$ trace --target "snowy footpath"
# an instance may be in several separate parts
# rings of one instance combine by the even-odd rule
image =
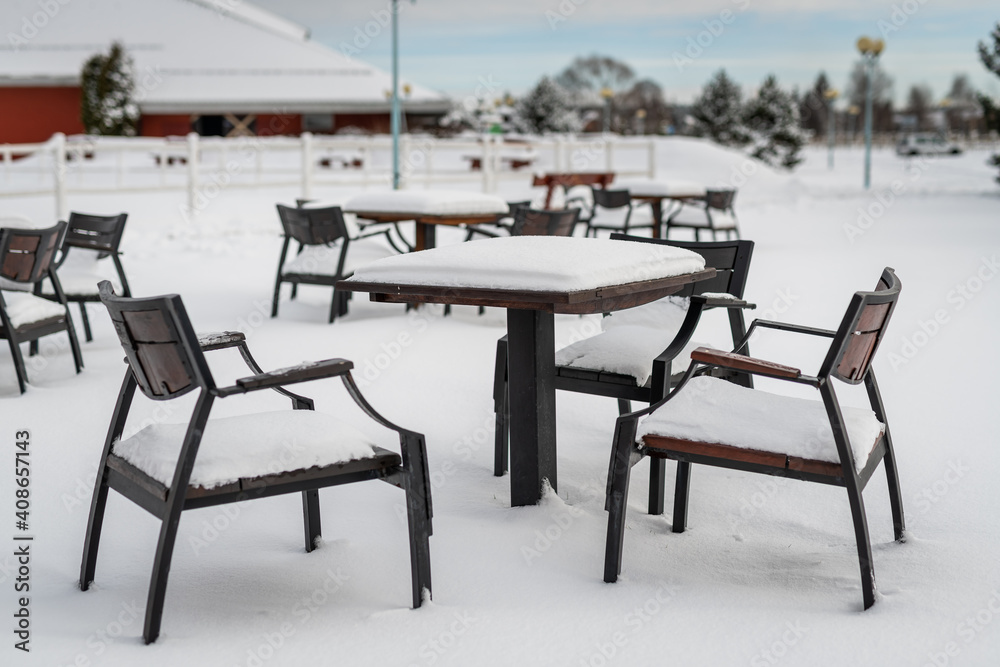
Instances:
[[[884,266],[894,267],[903,284],[901,299],[875,364],[893,432],[906,513],[907,541],[895,544],[883,472],[878,471],[865,492],[879,594],[876,606],[864,612],[848,500],[839,488],[716,469],[694,468],[688,532],[671,534],[670,517],[645,514],[647,464],[634,468],[621,579],[613,585],[602,582],[606,521],[604,491],[616,406],[614,400],[564,393],[558,395],[559,490],[534,507],[510,508],[508,478],[493,477],[492,379],[496,340],[505,332],[504,312],[458,307],[446,318],[437,306],[412,312],[355,296],[346,317],[328,326],[329,289],[304,286],[293,303],[284,289],[280,318],[269,318],[270,298],[281,241],[275,202],[293,203],[294,190],[223,190],[194,222],[181,215],[182,193],[70,196],[72,210],[106,214],[128,211],[123,260],[134,295],[181,294],[198,331],[243,330],[265,370],[328,357],[351,358],[366,396],[389,420],[427,435],[435,515],[431,542],[434,600],[412,611],[403,493],[387,484],[358,484],[321,491],[324,544],[310,555],[303,552],[300,498],[290,496],[185,512],[180,524],[159,641],[148,647],[140,641],[144,608],[159,522],[112,492],[93,589],[83,594],[76,584],[94,476],[124,368],[121,349],[103,308],[90,306],[95,341],[82,344],[86,369],[76,376],[65,336],[51,336],[29,366],[30,390],[20,397],[9,352],[0,349],[0,504],[0,603],[3,665],[75,666],[468,665],[749,665],[994,666],[1000,664],[1000,476],[997,333],[1000,328],[1000,192],[983,150],[956,157],[903,160],[887,150],[874,153],[872,190],[862,190],[862,150],[840,150],[832,173],[823,150],[812,149],[796,173],[780,173],[699,140],[658,141],[659,176],[740,187],[736,206],[744,236],[757,242],[745,298],[759,305],[755,316],[835,328],[854,290],[873,288]],[[396,448],[391,433],[374,426],[350,401],[337,379],[298,386],[324,410],[339,415],[385,447]],[[813,343],[774,333],[754,340],[753,354],[815,372],[823,351]],[[184,421],[192,401],[166,405],[140,400],[128,427]],[[217,416],[284,408],[287,402],[271,392],[216,401]],[[30,513],[25,531],[17,529],[15,459],[18,451],[30,452]],[[54,221],[50,198],[4,199],[0,215],[26,216],[41,225]],[[558,345],[599,333],[598,316],[556,316]],[[219,351],[210,360],[218,384],[247,374],[237,355]],[[506,181],[500,195],[514,199],[530,190]],[[461,242],[461,231],[441,229],[438,244]],[[721,317],[703,339],[726,340]],[[863,392],[839,390],[846,403],[863,405]],[[776,385],[768,389],[810,397],[808,388]],[[317,195],[341,201],[355,192],[332,189]],[[29,653],[17,649],[19,626],[27,628]],[[32,534],[28,549],[14,537]]]

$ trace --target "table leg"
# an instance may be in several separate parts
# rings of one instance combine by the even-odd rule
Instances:
[[[415,241],[414,250],[419,251],[436,247],[436,225],[415,221]]]
[[[662,218],[662,200],[657,198],[650,201],[651,205],[654,222],[655,223],[652,230],[652,237],[657,239],[661,238]]]
[[[542,480],[547,478],[553,490],[557,490],[554,339],[554,314],[540,311],[509,309],[507,313],[508,327],[508,369],[511,499],[511,506],[536,505],[540,499]]]

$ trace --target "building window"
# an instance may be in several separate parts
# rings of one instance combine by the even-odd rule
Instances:
[[[323,133],[327,133],[332,132],[334,125],[334,116],[331,114],[304,114],[302,117],[302,127],[303,131]]]

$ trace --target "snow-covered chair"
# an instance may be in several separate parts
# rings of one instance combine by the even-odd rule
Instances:
[[[556,389],[617,398],[621,414],[629,412],[631,399],[653,404],[667,394],[672,383],[679,381],[689,361],[689,353],[701,344],[692,341],[704,311],[721,308],[727,311],[733,346],[746,334],[743,309],[755,307],[742,300],[749,270],[754,245],[752,241],[735,241],[694,243],[615,235],[610,238],[627,242],[642,242],[683,248],[703,255],[706,266],[715,268],[718,274],[712,279],[690,285],[678,294],[641,306],[616,312],[602,319],[602,333],[573,343],[555,352]],[[502,476],[508,468],[507,371],[507,337],[498,340],[495,374],[494,395],[496,416],[495,475]],[[662,514],[664,505],[665,463],[664,459],[651,459],[648,513]],[[688,484],[690,467],[682,462],[677,468],[677,485]],[[730,380],[751,386],[750,377],[744,373],[727,373]]]
[[[127,297],[131,294],[119,254],[119,247],[127,218],[127,213],[111,216],[100,216],[71,212],[62,248],[62,254],[56,267],[67,302],[79,304],[86,342],[92,341],[92,334],[85,303],[99,303],[98,283],[108,278],[101,266],[109,258],[113,264],[117,282],[115,290]],[[45,290],[45,296],[51,296],[51,290]]]
[[[616,426],[609,475],[606,508],[609,512],[604,580],[614,583],[621,571],[630,468],[646,456],[767,474],[844,487],[848,495],[859,558],[864,609],[875,602],[875,584],[870,541],[862,492],[881,462],[885,467],[895,540],[904,539],[903,511],[889,426],[871,362],[893,312],[902,285],[891,268],[885,268],[875,291],[856,292],[836,332],[755,319],[743,341],[730,353],[702,347],[691,354],[692,362],[682,380],[663,400],[643,410],[619,417]],[[809,376],[798,369],[739,354],[759,327],[832,339],[816,376]],[[820,392],[820,401],[777,395],[725,382],[704,374],[715,369],[730,369],[813,387]],[[841,406],[835,393],[834,379],[853,385],[865,383],[871,409]],[[674,533],[686,529],[688,489],[686,485],[675,490]]]
[[[713,240],[717,239],[717,233],[724,230],[727,239],[740,237],[737,218],[734,209],[736,189],[708,189],[704,200],[694,199],[686,200],[669,215],[665,222],[665,236],[669,238],[670,230],[674,228],[685,228],[694,230],[696,241],[700,239],[700,232],[711,231]]]
[[[409,533],[413,607],[419,607],[431,588],[429,544],[432,513],[425,440],[421,434],[398,427],[379,415],[361,394],[350,373],[353,363],[343,359],[329,359],[264,373],[250,354],[242,332],[227,332],[196,336],[179,295],[132,299],[114,296],[109,282],[101,282],[100,292],[124,349],[128,365],[111,421],[98,470],[85,541],[79,584],[86,591],[94,579],[98,550],[109,489],[114,489],[155,516],[161,523],[146,607],[143,636],[147,644],[158,638],[172,554],[182,511],[291,493],[302,493],[306,552],[314,550],[321,537],[318,488],[378,479],[404,490]],[[331,415],[315,412],[313,400],[287,391],[285,385],[339,376],[352,399],[370,419],[399,435],[400,453],[381,448],[355,427]],[[151,401],[171,401],[194,391],[196,399],[187,424],[152,423],[125,438],[124,430],[137,387]],[[269,388],[291,399],[293,409],[209,420],[214,400]],[[216,386],[204,352],[236,347],[254,374],[225,387]]]
[[[36,352],[38,339],[64,330],[68,336],[77,374],[82,370],[83,362],[67,301],[54,266],[54,259],[67,223],[60,222],[55,226],[45,229],[0,229],[0,337],[8,341],[21,394],[26,391],[27,375],[20,344],[29,342],[31,355]],[[50,300],[39,296],[45,284],[51,287],[53,295]]]
[[[627,189],[618,189],[614,190],[592,187],[592,206],[590,212],[584,219],[587,225],[586,236],[596,236],[599,230],[618,232],[627,234],[630,229],[648,228],[653,229],[659,225],[659,221],[654,220],[651,208],[648,204],[641,203],[637,205],[633,204],[631,196]]]
[[[357,267],[396,254],[392,248],[375,237],[353,239],[340,207],[310,208],[293,208],[278,204],[277,208],[284,232],[284,237],[274,289],[271,317],[277,316],[281,284],[292,283],[292,299],[295,295],[299,284],[323,285],[333,288],[338,281],[350,277]],[[329,322],[347,313],[350,294],[334,289],[329,316]],[[290,245],[293,240],[298,242],[299,248],[295,255],[289,256]]]

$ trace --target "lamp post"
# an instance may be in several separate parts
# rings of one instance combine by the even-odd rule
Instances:
[[[832,170],[834,166],[835,120],[833,104],[839,94],[837,90],[831,88],[824,91],[824,97],[827,102],[827,128],[828,150],[828,169]]]
[[[393,170],[393,189],[398,190],[400,179],[399,141],[401,122],[399,91],[398,33],[399,0],[392,0],[391,22],[392,28],[392,76],[391,109],[392,156]]]
[[[863,36],[857,42],[857,47],[864,60],[866,76],[865,113],[865,146],[864,185],[865,189],[869,189],[870,185],[872,114],[873,77],[876,61],[886,45],[882,39],[873,39]]]
[[[605,87],[600,90],[600,95],[604,100],[605,104],[604,115],[603,130],[606,134],[610,132],[611,124],[611,103],[614,93],[609,87]]]

